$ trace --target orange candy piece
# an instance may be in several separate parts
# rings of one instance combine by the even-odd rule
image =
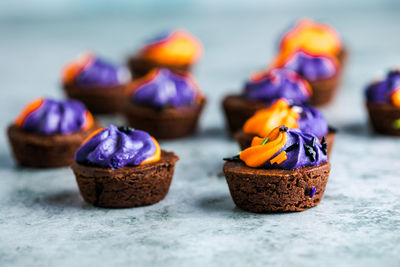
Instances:
[[[287,134],[285,131],[281,131],[280,127],[276,127],[267,137],[269,142],[262,144],[264,138],[254,137],[252,141],[251,147],[244,150],[240,153],[240,159],[244,161],[247,166],[252,167],[258,167],[260,166],[269,160],[279,151],[283,148],[287,141]],[[284,161],[283,157],[278,159],[280,162]]]

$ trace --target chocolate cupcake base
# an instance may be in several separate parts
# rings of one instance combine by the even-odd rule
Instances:
[[[128,60],[127,64],[130,71],[131,71],[132,77],[137,78],[139,78],[145,75],[150,71],[155,68],[167,68],[173,71],[184,72],[190,72],[191,68],[191,65],[189,64],[179,66],[165,65],[144,59],[143,59],[136,57],[132,57]]]
[[[96,122],[94,126],[90,130],[64,135],[59,134],[53,135],[47,135],[30,133],[22,130],[14,125],[10,125],[7,130],[8,136],[14,157],[20,166],[36,168],[52,168],[70,166],[74,161],[74,156],[76,151],[87,136],[92,132],[100,127],[100,123]]]
[[[234,138],[238,143],[242,151],[243,150],[247,148],[250,147],[252,139],[254,138],[254,135],[247,134],[242,131],[244,130],[240,130],[234,134]],[[332,150],[335,138],[335,132],[331,131],[324,137],[326,137],[326,141],[328,145],[327,157],[328,156],[329,157]],[[322,139],[321,137],[320,142]]]
[[[113,114],[122,111],[126,98],[125,85],[122,85],[104,88],[83,88],[76,85],[63,85],[63,88],[66,94],[69,98],[76,99],[84,103],[91,112],[95,114]]]
[[[180,159],[172,152],[162,151],[161,158],[158,162],[131,167],[128,166],[117,169],[111,169],[87,166],[75,162],[72,166],[80,192],[85,201],[99,207],[112,208],[126,208],[153,204],[164,199],[168,192],[173,176],[175,163]]]
[[[229,95],[223,99],[222,105],[225,113],[228,128],[231,135],[232,135],[243,127],[244,124],[255,112],[268,106],[268,103],[264,102],[247,100],[244,96],[240,95]]]
[[[157,139],[174,139],[188,136],[194,133],[197,128],[199,118],[206,102],[204,98],[200,103],[193,106],[177,108],[166,108],[158,110],[153,108],[137,104],[130,102],[126,104],[124,112],[129,125],[137,129],[144,130]]]
[[[383,134],[387,135],[400,136],[400,107],[397,107],[390,104],[381,104],[367,103],[367,107],[369,115],[371,125],[373,129],[376,133]]]
[[[223,169],[233,201],[240,208],[247,211],[258,213],[301,211],[315,206],[319,204],[324,193],[330,170],[330,164],[326,162],[314,167],[305,167],[294,170],[271,170],[250,168],[241,162],[225,162]]]

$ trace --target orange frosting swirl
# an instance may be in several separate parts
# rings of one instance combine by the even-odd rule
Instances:
[[[239,156],[242,161],[244,161],[247,166],[252,167],[258,167],[262,165],[269,160],[271,160],[271,164],[275,163],[275,162],[279,164],[285,160],[286,160],[286,153],[287,152],[283,151],[273,158],[272,157],[284,147],[287,141],[287,135],[286,131],[281,131],[279,126],[269,133],[266,138],[253,137],[252,143],[250,147],[242,151]]]
[[[317,23],[309,19],[302,19],[290,30],[285,34],[280,43],[280,47],[281,53],[288,54],[292,54],[295,50],[301,49],[311,54],[316,55],[326,55],[337,56],[342,48],[341,40],[337,32],[333,28],[328,25]]]
[[[284,125],[289,128],[299,128],[297,121],[300,117],[300,114],[294,111],[291,107],[286,99],[281,98],[276,101],[269,107],[258,111],[250,118],[246,122],[243,127],[244,133],[259,136],[266,136],[276,127],[280,125]]]
[[[160,64],[174,66],[180,66],[190,64],[198,61],[201,56],[202,52],[202,46],[200,42],[194,37],[188,33],[182,30],[178,30],[173,32],[168,35],[149,43],[139,52],[138,57]]]

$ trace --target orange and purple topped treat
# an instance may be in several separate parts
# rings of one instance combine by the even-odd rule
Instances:
[[[153,68],[158,67],[163,67],[173,69],[171,70],[189,71],[192,65],[200,59],[203,49],[201,43],[193,36],[187,32],[182,30],[174,30],[176,31],[166,32],[161,34],[150,40],[129,60],[128,64],[134,76],[140,76],[144,75]]]
[[[369,111],[370,120],[374,130],[379,133],[400,136],[400,70],[395,69],[388,72],[387,76],[383,79],[372,83],[366,88],[365,93],[368,111]]]
[[[400,108],[400,70],[395,69],[388,72],[387,76],[382,80],[374,82],[367,87],[365,91],[366,91],[366,98],[368,103],[385,104],[390,104]]]
[[[130,80],[130,75],[128,70],[123,66],[119,65],[115,65],[98,57],[92,53],[85,53],[76,60],[67,64],[62,71],[62,81],[64,90],[68,97],[82,101],[93,113],[116,113],[122,108],[122,104],[125,97],[125,86]]]
[[[285,33],[280,41],[279,50],[277,55],[269,66],[267,70],[273,68],[287,68],[296,72],[308,81],[313,89],[313,94],[310,102],[314,105],[323,105],[328,103],[333,97],[340,80],[341,71],[347,54],[343,47],[341,39],[335,30],[328,25],[314,22],[308,19],[303,19],[299,21]]]
[[[111,124],[109,127],[100,129],[87,138],[75,154],[75,162],[72,166],[81,194],[86,201],[97,206],[117,208],[130,207],[152,204],[159,201],[165,197],[168,191],[172,178],[175,164],[178,158],[174,153],[161,150],[158,142],[146,132],[125,126],[117,127]]]
[[[285,125],[274,128],[265,138],[254,137],[250,146],[242,151],[236,156],[226,159],[223,169],[230,191],[233,200],[238,207],[253,212],[274,212],[301,211],[319,204],[325,189],[330,170],[327,154],[328,145],[324,140],[320,142],[317,136],[297,129],[288,129]]]
[[[92,114],[87,110],[83,104],[77,101],[73,100],[59,101],[51,99],[40,98],[33,101],[27,105],[15,121],[15,125],[24,131],[34,133],[47,135],[56,134],[68,134],[80,131],[85,131],[93,127],[94,121]]]
[[[118,85],[124,84],[128,82],[130,78],[129,73],[123,66],[118,66],[108,62],[96,56],[92,53],[85,53],[74,61],[69,63],[63,68],[62,75],[62,80],[64,84],[70,84],[79,85],[83,89],[111,89]]]
[[[8,130],[9,139],[12,146],[15,157],[18,163],[23,166],[36,167],[55,167],[66,166],[72,163],[74,153],[84,139],[99,127],[99,123],[94,119],[91,113],[87,110],[83,104],[75,100],[58,101],[46,98],[40,98],[27,105]]]
[[[159,161],[161,156],[161,150],[157,141],[146,132],[128,127],[117,127],[111,124],[109,127],[100,129],[95,132],[85,140],[75,154],[75,159],[78,163],[91,166],[95,166],[105,168],[117,169],[126,166],[137,166],[142,164],[146,164]]]
[[[153,70],[145,76],[132,82],[128,89],[130,97],[125,109],[125,114],[131,126],[148,132],[153,136],[159,139],[169,139],[187,136],[191,134],[195,131],[198,120],[206,100],[200,91],[193,77],[188,73],[174,72],[165,68]]]

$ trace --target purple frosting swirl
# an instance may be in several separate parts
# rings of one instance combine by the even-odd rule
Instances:
[[[59,101],[51,99],[44,99],[40,106],[26,117],[20,127],[25,131],[35,133],[48,135],[55,134],[68,134],[80,131],[85,124],[87,111],[84,105],[78,101],[72,100]]]
[[[319,142],[318,137],[310,133],[305,133],[298,129],[288,129],[287,132],[287,141],[283,148],[276,153],[273,157],[277,156],[277,155],[283,151],[286,151],[286,155],[287,159],[280,164],[271,164],[269,160],[264,164],[263,163],[262,168],[271,169],[279,169],[292,170],[304,167],[313,166],[317,166],[324,162],[327,162],[326,143],[323,145]]]
[[[294,71],[309,81],[314,81],[328,78],[333,77],[337,73],[337,69],[335,64],[332,58],[327,57],[323,56],[315,56],[307,54],[302,51],[298,51],[292,55],[290,59],[286,61],[282,67],[290,69]]]
[[[88,55],[87,61],[83,68],[76,76],[74,82],[79,85],[83,87],[99,87],[114,86],[126,83],[129,79],[130,76],[127,70],[122,66],[118,66],[110,63],[102,59],[96,57],[92,55]]]
[[[310,93],[307,82],[300,77],[294,72],[292,70],[284,69],[274,69],[269,72],[261,79],[256,80],[251,80],[246,83],[244,89],[244,95],[247,99],[261,101],[266,101],[270,103],[279,98],[284,98],[291,101],[295,103],[302,103],[308,101],[310,97]]]
[[[320,138],[326,135],[329,131],[329,127],[326,120],[321,112],[316,108],[309,105],[295,105],[293,108],[300,114],[300,118],[298,120],[298,124],[300,129],[304,132],[308,132],[315,135]]]
[[[136,166],[155,153],[156,149],[156,145],[150,135],[143,131],[137,130],[127,127],[117,127],[111,124],[109,127],[102,130],[81,146],[75,154],[75,158],[76,162],[86,165],[115,169],[127,166]]]
[[[368,102],[373,103],[381,103],[379,104],[391,103],[391,96],[394,92],[400,88],[400,70],[391,70],[387,75],[384,80],[378,81],[371,84],[367,87],[365,92],[366,96]]]
[[[175,73],[163,68],[156,71],[150,80],[146,80],[136,87],[132,96],[132,100],[137,103],[150,106],[155,108],[172,107],[176,108],[179,107],[191,105],[195,103],[197,90],[194,83],[189,76]]]

